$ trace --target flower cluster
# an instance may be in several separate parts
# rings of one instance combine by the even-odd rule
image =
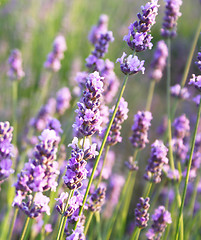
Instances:
[[[146,168],[146,172],[144,176],[145,179],[149,181],[153,181],[154,183],[158,183],[161,181],[161,177],[162,171],[163,166],[168,164],[168,158],[165,156],[167,156],[168,148],[164,145],[162,141],[158,140],[157,140],[150,146],[152,147],[151,152],[151,156],[149,160],[148,159],[148,164]]]
[[[12,163],[11,157],[13,156],[13,146],[11,143],[13,135],[13,128],[14,127],[10,126],[10,123],[6,121],[7,122],[0,122],[0,184],[6,180],[9,176],[9,175],[13,173],[14,171],[15,170],[11,169]]]
[[[163,19],[164,20],[162,29],[161,30],[161,35],[164,37],[169,37],[171,38],[176,36],[176,31],[177,21],[181,14],[179,11],[182,4],[182,0],[165,0],[166,2],[166,6],[165,15]]]
[[[191,85],[196,86],[194,87],[200,91],[201,91],[201,75],[195,76],[195,74],[192,74],[192,78],[190,80],[188,84]]]
[[[151,125],[152,116],[151,112],[147,111],[137,111],[139,112],[135,115],[134,116],[134,125],[133,123],[132,129],[133,135],[129,138],[133,147],[138,148],[144,148],[149,141],[148,140],[148,132],[149,128]]]
[[[60,61],[63,59],[64,55],[64,51],[66,51],[67,47],[65,39],[62,35],[58,35],[55,39],[53,43],[53,48],[52,52],[48,54],[46,62],[45,61],[44,66],[45,68],[53,70],[55,72],[59,71],[60,67],[61,69],[61,65]]]
[[[121,58],[118,58],[116,62],[118,62],[120,63],[120,67],[122,72],[127,75],[130,75],[138,73],[141,70],[144,75],[145,68],[143,66],[145,61],[140,61],[137,56],[134,56],[130,55],[126,58],[125,58],[127,55],[124,51],[123,54]]]
[[[199,53],[198,51],[197,60],[195,63],[201,72],[201,50]]]
[[[98,187],[98,189],[93,193],[92,194],[89,199],[88,209],[93,212],[95,212],[100,211],[102,206],[104,203],[105,199],[106,189],[103,187]]]
[[[10,66],[10,68],[7,74],[10,79],[13,80],[19,80],[24,77],[25,74],[22,68],[22,59],[21,52],[17,49],[13,49],[15,50],[12,50],[10,57],[9,56],[8,62]]]
[[[95,150],[96,148],[96,144],[92,144],[91,147],[88,141],[84,144],[84,149],[80,149],[78,146],[78,139],[79,138],[75,137],[72,142],[73,143],[68,145],[72,147],[71,156],[71,158],[69,159],[65,176],[63,178],[64,182],[66,185],[70,190],[79,188],[82,186],[82,182],[85,178],[86,180],[87,173],[86,166],[87,162],[86,161],[91,159],[95,157],[99,153]]]
[[[171,215],[167,210],[166,211],[164,206],[159,206],[155,211],[153,215],[152,214],[152,219],[153,223],[148,231],[146,235],[148,239],[149,240],[160,239],[162,235],[163,231],[164,232],[167,225],[168,224],[172,223]]]
[[[167,46],[163,40],[162,40],[157,43],[157,46],[152,63],[151,62],[151,67],[152,69],[149,75],[150,79],[152,79],[158,82],[162,78],[164,67],[165,69],[166,64],[166,60],[168,56],[168,50]]]
[[[122,141],[122,137],[120,136],[121,132],[120,133],[122,123],[128,118],[128,116],[127,114],[129,110],[128,109],[128,103],[123,99],[125,98],[121,98],[120,103],[118,107],[118,109],[113,122],[107,139],[107,143],[110,145],[115,145],[117,143]],[[113,113],[114,107],[113,107],[110,112]]]
[[[68,88],[66,87],[61,88],[57,93],[56,100],[56,111],[59,115],[63,115],[66,110],[70,107],[71,94]]]
[[[136,220],[135,222],[137,227],[141,228],[145,228],[146,227],[149,220],[149,215],[148,211],[150,206],[149,202],[150,200],[148,197],[145,199],[141,197],[139,200],[139,204],[138,202],[136,209],[135,210],[135,214]]]
[[[41,204],[39,203],[40,197],[32,199],[32,192],[40,193],[41,196],[42,196],[42,192],[50,190],[56,191],[57,183],[56,179],[59,173],[58,168],[58,164],[55,160],[56,156],[58,142],[58,138],[54,130],[45,129],[39,138],[41,142],[37,144],[34,151],[33,156],[29,161],[29,162],[25,164],[24,168],[18,176],[18,180],[14,185],[16,189],[16,196],[13,202],[13,206],[16,206],[23,210],[27,215],[33,214],[30,208],[32,206],[31,202],[37,205],[41,210],[43,203],[47,205],[48,201],[46,197],[41,197]],[[23,202],[26,198],[27,202]]]
[[[187,88],[186,87],[182,88],[181,87],[179,84],[176,84],[170,88],[171,96],[181,99],[188,99],[190,96],[190,94]]]
[[[101,132],[102,129],[100,125],[101,125],[102,120],[100,114],[99,108],[100,104],[100,100],[102,96],[103,89],[103,85],[102,78],[100,77],[98,72],[94,72],[88,76],[86,84],[86,89],[83,93],[83,98],[82,96],[81,102],[78,102],[78,109],[76,110],[77,114],[76,121],[73,125],[73,127],[76,131],[81,133],[85,136],[90,136],[94,134],[96,131]]]
[[[141,7],[142,13],[138,13],[138,17],[139,21],[135,21],[135,22],[130,24],[129,28],[129,32],[128,35],[124,36],[124,41],[126,41],[129,47],[137,52],[143,51],[147,49],[147,48],[151,49],[152,45],[151,41],[152,37],[150,33],[151,28],[155,23],[155,19],[158,13],[158,9],[159,5],[158,4],[158,0],[151,0],[150,2],[146,3],[146,5]]]
[[[184,114],[179,117],[175,119],[172,125],[174,126],[174,137],[181,138],[183,139],[184,138],[188,136],[189,135],[190,127],[190,123],[186,116],[184,115],[186,114]]]

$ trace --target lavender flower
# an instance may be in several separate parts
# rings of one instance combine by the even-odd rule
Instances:
[[[197,60],[199,60],[195,62],[195,63],[200,71],[201,71],[201,50],[199,53],[198,51]]]
[[[144,148],[149,141],[148,140],[148,131],[151,124],[152,116],[151,112],[147,111],[143,112],[139,111],[138,112],[135,116],[134,114],[134,123],[132,127],[133,135],[129,138],[133,147],[138,148]]]
[[[184,114],[179,117],[175,119],[172,125],[174,126],[174,137],[178,138],[182,138],[182,139],[189,135],[190,127],[190,123],[188,119],[189,118],[186,118],[185,114]]]
[[[19,80],[25,76],[25,74],[22,68],[22,59],[21,52],[17,49],[13,49],[15,50],[12,50],[11,54],[8,60],[8,62],[10,66],[10,68],[7,74],[10,79],[13,80]]]
[[[92,194],[89,199],[88,209],[91,211],[95,212],[100,211],[103,204],[104,204],[105,200],[106,189],[101,187],[100,187],[93,193]]]
[[[152,45],[151,41],[152,37],[150,33],[151,27],[155,24],[155,20],[156,16],[158,13],[158,9],[159,5],[157,4],[159,0],[151,0],[151,1],[146,4],[146,5],[141,7],[142,13],[143,14],[138,13],[138,17],[139,21],[135,21],[135,22],[130,24],[129,28],[129,32],[128,35],[124,36],[124,41],[126,41],[129,47],[137,52],[143,51],[147,49],[147,48],[151,49],[153,45]]]
[[[182,1],[180,0],[165,0],[166,2],[166,8],[165,15],[163,19],[164,20],[163,24],[163,28],[161,30],[161,35],[168,38],[169,37],[171,38],[176,36],[176,31],[177,21],[181,14],[179,11],[180,9],[181,4],[182,6]]]
[[[102,120],[100,116],[99,105],[100,107],[100,100],[102,96],[103,88],[103,83],[101,80],[102,78],[100,77],[98,72],[94,72],[88,76],[86,84],[86,89],[83,93],[83,98],[82,96],[81,102],[78,102],[78,109],[76,110],[77,114],[76,121],[73,125],[73,127],[76,131],[81,133],[85,136],[90,136],[94,134],[96,131],[101,132],[102,128],[101,129],[101,124]]]
[[[107,139],[107,143],[110,145],[115,145],[117,143],[122,141],[122,137],[120,135],[121,125],[128,117],[127,113],[129,112],[128,107],[127,109],[128,103],[123,99],[125,98],[121,98],[118,108],[118,109],[113,122]],[[110,112],[113,113],[114,107],[113,108]]]
[[[131,156],[130,156],[128,161],[125,162],[126,167],[131,171],[137,171],[139,169],[137,161],[133,161],[133,157]]]
[[[86,239],[84,233],[84,227],[77,227],[75,231],[73,229],[73,233],[69,236],[65,239],[67,240],[85,240]]]
[[[12,160],[11,159],[13,156],[13,146],[11,143],[13,135],[12,132],[13,132],[13,128],[14,127],[10,126],[10,123],[6,121],[7,122],[0,122],[0,184],[4,182],[9,176],[9,175],[13,173],[14,171],[15,170],[11,169],[12,164]]]
[[[163,40],[162,40],[157,43],[157,46],[152,63],[151,64],[151,69],[152,67],[149,77],[151,77],[149,78],[158,82],[162,78],[164,67],[165,69],[166,64],[166,60],[168,56],[168,50],[167,46]]]
[[[46,62],[45,61],[44,66],[45,68],[53,70],[55,72],[59,71],[59,70],[61,67],[61,62],[60,64],[61,58],[62,60],[64,56],[64,52],[67,48],[65,39],[62,35],[58,35],[55,39],[53,44],[53,48],[52,52],[48,54]]]
[[[149,181],[153,181],[154,183],[158,183],[161,181],[161,177],[163,165],[167,165],[168,163],[168,158],[166,157],[167,155],[168,150],[161,140],[157,140],[150,146],[152,147],[151,152],[151,156],[149,160],[148,161],[148,165],[146,168],[146,172],[144,176],[145,179]]]
[[[163,232],[164,232],[167,225],[168,224],[172,223],[171,215],[167,210],[166,211],[164,206],[159,206],[155,211],[153,215],[152,214],[152,219],[153,223],[151,227],[148,231],[146,235],[149,240],[160,239],[160,236],[161,238]]]
[[[65,88],[61,88],[57,93],[56,102],[56,112],[60,114],[61,115],[63,115],[66,110],[70,107],[71,94],[68,88],[67,87],[63,87]]]
[[[70,158],[67,166],[67,170],[65,176],[63,177],[64,181],[64,182],[69,189],[76,189],[81,187],[82,185],[82,181],[86,179],[87,173],[86,166],[87,162],[85,161],[95,157],[99,153],[95,150],[96,148],[96,144],[92,144],[91,147],[88,143],[84,145],[84,149],[80,149],[78,146],[78,138],[75,137],[70,145],[73,148],[71,154],[71,158]]]
[[[190,80],[188,84],[191,85],[196,86],[194,87],[200,91],[201,91],[201,75],[195,76],[195,74],[192,74],[192,78]]]
[[[140,71],[142,71],[142,74],[144,74],[145,68],[143,66],[145,61],[140,61],[137,56],[134,56],[130,55],[125,59],[124,59],[127,55],[124,51],[123,54],[121,58],[118,58],[116,62],[119,62],[120,64],[121,71],[126,75],[130,75],[138,73]]]
[[[177,84],[175,85],[170,88],[171,96],[181,99],[188,99],[190,96],[190,94],[187,88],[186,87],[182,88],[181,87],[179,84]]]
[[[141,228],[141,229],[146,227],[147,225],[148,220],[149,222],[149,215],[148,211],[150,206],[149,201],[150,199],[148,197],[145,199],[141,197],[139,200],[139,204],[138,202],[136,209],[135,210],[135,215],[136,219],[135,223],[137,227]]]
[[[103,32],[103,34],[107,32],[108,22],[108,16],[104,14],[102,14],[101,16],[100,14],[99,20],[97,26],[93,26],[89,34],[88,38],[91,43],[95,45],[98,41],[100,38],[100,36]]]

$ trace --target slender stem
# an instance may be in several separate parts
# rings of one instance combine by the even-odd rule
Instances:
[[[109,144],[106,148],[105,154],[102,166],[99,177],[97,184],[97,188],[98,187],[102,179],[102,174],[106,161],[108,152],[110,148]]]
[[[27,230],[30,220],[30,217],[27,216],[23,229],[20,239],[21,240],[23,240],[25,237]]]
[[[103,151],[108,136],[113,122],[117,111],[118,109],[119,103],[121,98],[122,98],[126,85],[128,79],[128,75],[126,75],[124,79],[124,81],[122,85],[119,96],[116,103],[115,108],[113,112],[113,114],[111,118],[103,139],[102,144],[100,148],[99,154],[97,158],[96,159],[91,175],[89,179],[89,180],[85,194],[83,200],[82,205],[79,212],[79,217],[80,217],[84,207],[89,191],[90,188],[93,180],[94,174],[98,165],[99,161]],[[77,221],[74,227],[74,231],[76,229],[78,222],[79,221]]]
[[[146,187],[145,191],[143,195],[144,195],[144,198],[146,198],[150,195],[151,189],[153,185],[152,181],[151,183],[150,181],[146,186]]]
[[[85,237],[86,235],[91,222],[93,216],[93,212],[90,212],[90,214],[86,223],[85,229],[84,232]]]
[[[13,81],[12,86],[12,100],[13,104],[12,117],[12,124],[14,129],[13,136],[13,145],[16,146],[17,144],[17,103],[18,87],[18,81]]]
[[[181,218],[183,211],[184,203],[186,195],[188,182],[189,178],[190,170],[192,162],[193,153],[195,144],[196,135],[198,127],[200,115],[201,109],[201,100],[199,106],[198,110],[196,123],[195,127],[192,141],[190,155],[187,170],[185,181],[185,183],[182,197],[180,209],[179,214],[177,221],[177,225],[176,232],[175,240],[177,240],[179,235],[179,230]]]
[[[9,240],[11,239],[14,226],[16,218],[17,218],[17,213],[18,215],[19,208],[15,208],[14,215],[12,219],[9,232],[8,239]]]
[[[98,240],[102,240],[101,233],[101,228],[100,217],[100,213],[99,212],[95,212],[95,214],[97,225],[98,239]]]
[[[147,101],[146,106],[146,110],[149,111],[150,111],[152,101],[153,97],[154,89],[155,89],[155,85],[156,81],[155,80],[151,80],[150,86],[149,89]]]
[[[67,211],[68,207],[68,203],[70,199],[73,195],[74,194],[74,190],[71,190],[69,193],[68,198],[66,203],[65,208],[60,220],[59,228],[58,232],[57,237],[56,239],[58,240],[62,239],[64,231],[65,226],[67,219],[66,215],[65,217],[65,212]]]

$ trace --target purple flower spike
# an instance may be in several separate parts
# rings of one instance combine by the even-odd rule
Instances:
[[[143,112],[139,111],[138,112],[135,116],[134,114],[134,123],[132,127],[133,135],[129,138],[133,147],[138,148],[145,148],[146,144],[146,143],[150,142],[148,140],[148,132],[149,128],[151,125],[152,116],[151,112],[147,111]]]
[[[124,52],[121,58],[118,58],[116,62],[118,62],[120,63],[120,67],[122,72],[127,75],[130,75],[138,73],[140,71],[142,71],[142,74],[144,74],[145,68],[143,66],[145,61],[140,61],[137,56],[134,56],[130,55],[126,58],[124,58],[128,55]]]
[[[168,50],[167,46],[163,40],[162,40],[157,43],[157,46],[152,63],[151,62],[151,67],[152,69],[150,75],[149,74],[150,79],[152,79],[158,82],[159,82],[162,77],[164,68],[165,68],[166,64],[166,60],[168,56]]]
[[[78,109],[76,110],[77,114],[76,121],[73,125],[73,127],[76,131],[81,133],[85,136],[90,136],[94,134],[96,131],[101,132],[102,128],[101,126],[102,120],[100,113],[99,107],[100,105],[100,101],[102,97],[103,87],[102,77],[100,77],[98,72],[94,72],[88,76],[86,84],[86,89],[83,93],[83,96],[80,102],[78,102]]]
[[[174,126],[174,137],[183,139],[184,138],[189,135],[190,128],[190,124],[189,120],[186,116],[185,114],[184,114],[179,117],[175,119],[172,125]]]
[[[66,42],[64,37],[61,35],[60,35],[56,37],[53,44],[53,48],[52,52],[48,54],[46,62],[44,63],[44,67],[51,70],[55,72],[59,71],[59,70],[61,67],[61,62],[60,64],[61,58],[62,60],[64,56],[64,52],[67,48]]]
[[[195,63],[200,71],[201,71],[201,50],[199,53],[198,51],[197,60]]]
[[[65,239],[67,240],[85,240],[86,239],[84,233],[84,227],[77,227],[74,232],[74,230],[73,229],[73,233],[69,236]]]
[[[70,107],[71,94],[68,88],[66,87],[65,87],[61,89],[57,92],[56,103],[56,112],[60,114],[61,115],[63,115],[66,110]]]
[[[15,170],[11,169],[12,163],[11,157],[13,157],[13,146],[11,143],[13,135],[12,133],[13,131],[13,127],[11,127],[9,122],[0,122],[0,184],[4,182],[9,176],[9,175],[13,173],[14,171]]]
[[[181,99],[188,99],[190,96],[190,94],[187,88],[186,87],[182,88],[181,87],[179,84],[177,84],[175,85],[170,88],[171,94],[171,96]]]
[[[150,33],[151,28],[155,23],[155,19],[158,13],[158,9],[159,5],[158,4],[158,0],[151,0],[151,1],[146,4],[146,5],[141,7],[142,13],[143,14],[139,13],[137,14],[139,21],[136,21],[129,26],[129,31],[128,35],[124,36],[124,41],[126,41],[129,47],[137,52],[143,51],[147,49],[147,48],[151,49],[152,45],[151,41],[152,37]]]
[[[90,197],[89,200],[88,209],[91,211],[95,212],[100,211],[103,204],[104,204],[105,200],[106,189],[104,188],[99,187]]]
[[[10,79],[13,80],[19,80],[25,76],[25,74],[22,68],[22,59],[21,52],[17,49],[13,49],[15,50],[12,50],[11,54],[8,60],[8,62],[10,66],[10,68],[7,74]]]
[[[167,38],[169,37],[171,38],[176,36],[176,31],[177,21],[181,14],[179,11],[180,9],[181,4],[182,6],[182,1],[180,0],[165,0],[166,4],[165,16],[164,16],[163,20],[164,20],[163,24],[163,28],[161,30],[161,34],[162,36]]]
[[[151,227],[148,231],[146,235],[148,239],[149,240],[156,240],[161,238],[163,232],[164,232],[167,225],[172,223],[171,215],[167,210],[166,211],[164,206],[160,206],[154,211],[156,212],[152,215],[152,219],[153,223]]]
[[[150,199],[148,197],[145,199],[141,197],[139,200],[139,204],[138,202],[136,209],[135,210],[135,214],[136,220],[135,222],[137,227],[142,228],[140,229],[147,227],[147,224],[149,220],[149,215],[148,211],[150,206],[149,201]]]
[[[168,164],[168,158],[166,157],[167,155],[168,150],[162,141],[157,140],[150,146],[152,147],[151,152],[151,156],[149,160],[148,161],[148,165],[146,168],[146,172],[144,176],[145,179],[149,181],[153,181],[154,183],[158,183],[161,181],[161,177],[163,166]]]
[[[192,78],[190,80],[188,84],[191,85],[196,86],[194,87],[200,91],[201,91],[201,75],[195,76],[195,74],[192,74]]]

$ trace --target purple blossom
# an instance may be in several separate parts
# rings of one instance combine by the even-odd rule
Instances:
[[[187,88],[186,87],[182,88],[181,87],[179,84],[177,84],[175,85],[170,88],[171,96],[181,99],[188,99],[190,96],[190,94]]]
[[[198,96],[197,94],[197,96],[193,98],[193,101],[197,104],[195,105],[199,106],[201,99],[200,93]]]
[[[63,201],[67,200],[68,196],[68,193],[67,192],[63,192],[61,193],[59,198],[55,198],[55,199],[57,202],[56,207],[57,211],[61,214],[63,214],[64,208],[64,206],[65,202]]]
[[[165,69],[166,64],[166,60],[168,56],[168,50],[167,46],[163,40],[162,40],[157,43],[157,47],[155,53],[154,52],[154,57],[151,64],[151,71],[149,75],[150,79],[152,79],[158,82],[162,78],[164,67]]]
[[[171,38],[176,36],[176,32],[177,22],[178,19],[181,15],[180,11],[179,13],[180,7],[182,5],[182,1],[180,0],[165,0],[166,4],[166,6],[165,15],[163,19],[164,21],[162,25],[161,34],[162,36],[167,38],[169,37]]]
[[[22,68],[22,59],[21,52],[17,49],[13,49],[9,57],[8,62],[10,66],[10,68],[8,72],[7,73],[8,77],[12,80],[19,80],[25,76],[25,74]]]
[[[61,88],[57,93],[56,102],[56,112],[60,114],[61,115],[63,115],[66,110],[70,107],[71,94],[68,88],[66,87]]]
[[[128,109],[128,104],[124,99],[123,97],[122,97],[119,104],[118,109],[113,122],[107,139],[107,143],[110,145],[115,145],[117,143],[122,141],[122,137],[119,135],[121,134],[120,132],[122,123],[128,118],[128,116],[127,114],[129,110]],[[114,110],[114,106],[110,112],[110,114],[112,114]],[[105,130],[104,133],[106,130],[105,128]]]
[[[100,114],[99,105],[100,107],[100,100],[102,96],[103,89],[103,85],[102,78],[100,77],[98,72],[94,72],[88,76],[86,84],[86,89],[83,93],[83,96],[80,102],[78,102],[78,109],[76,110],[77,114],[76,121],[73,125],[73,127],[76,131],[81,133],[85,136],[90,136],[94,134],[96,131],[101,132],[102,128],[101,127],[102,120]]]
[[[86,239],[84,233],[84,227],[77,227],[74,232],[74,230],[73,229],[73,233],[69,236],[65,239],[67,240],[85,240]]]
[[[154,183],[158,183],[161,181],[161,177],[163,166],[168,164],[168,158],[166,157],[167,155],[168,150],[161,140],[157,140],[150,146],[152,147],[151,152],[151,156],[149,160],[148,159],[148,164],[146,168],[146,172],[144,176],[145,179],[149,181],[153,181]]]
[[[149,141],[148,140],[148,132],[149,128],[151,125],[152,116],[151,112],[147,111],[137,111],[139,112],[135,115],[134,116],[134,123],[132,127],[133,135],[129,138],[133,147],[138,148],[144,148]]]
[[[142,74],[144,74],[145,68],[143,66],[145,61],[140,61],[137,56],[134,56],[130,55],[126,58],[125,58],[127,55],[124,51],[123,54],[121,58],[118,58],[116,62],[118,62],[120,63],[120,67],[122,72],[127,75],[130,75],[138,73],[140,71],[142,71]]]
[[[128,161],[125,162],[126,167],[131,171],[137,171],[139,169],[137,161],[133,161],[133,157],[131,156],[130,156]]]
[[[167,210],[166,211],[164,206],[159,206],[155,211],[153,215],[152,214],[152,219],[153,223],[148,231],[146,235],[149,240],[160,239],[160,236],[161,238],[163,232],[164,232],[167,225],[168,224],[172,223],[171,215]]]
[[[183,115],[182,115],[174,120],[173,124],[172,124],[174,128],[174,137],[178,138],[182,138],[182,139],[189,135],[190,127],[190,123],[188,119],[184,113]]]
[[[149,201],[150,199],[148,197],[145,199],[141,197],[139,200],[139,204],[138,202],[136,209],[135,210],[135,216],[136,218],[135,223],[137,227],[141,228],[141,229],[146,227],[149,220],[149,215],[148,211],[150,206]]]
[[[44,67],[51,70],[55,72],[59,71],[59,70],[61,67],[61,62],[60,64],[61,58],[62,60],[64,56],[64,52],[67,48],[66,42],[64,37],[62,35],[58,35],[55,39],[53,44],[53,48],[52,52],[48,54],[46,62],[44,63]]]
[[[146,5],[141,7],[142,13],[138,13],[137,16],[139,20],[140,21],[134,21],[136,22],[130,24],[129,29],[128,35],[124,36],[123,40],[127,42],[128,46],[133,50],[135,49],[136,52],[138,52],[146,50],[147,48],[151,49],[153,45],[152,45],[151,41],[152,37],[150,33],[151,28],[155,23],[155,19],[158,13],[158,9],[159,5],[158,4],[158,0],[151,0],[150,2],[146,3]]]
[[[201,50],[199,53],[198,51],[197,60],[195,63],[200,71],[201,71]]]
[[[9,175],[13,173],[14,171],[15,170],[11,169],[12,164],[12,160],[11,159],[13,156],[13,146],[11,143],[13,135],[13,128],[11,125],[10,127],[10,123],[6,121],[7,122],[0,122],[0,184],[6,180],[9,176]]]
[[[88,209],[91,211],[95,212],[100,211],[103,204],[104,204],[105,200],[106,189],[101,187],[98,187],[92,194],[89,198]]]
[[[195,74],[192,74],[192,78],[190,80],[188,84],[191,85],[196,86],[194,87],[200,91],[201,91],[201,75],[195,76]]]

